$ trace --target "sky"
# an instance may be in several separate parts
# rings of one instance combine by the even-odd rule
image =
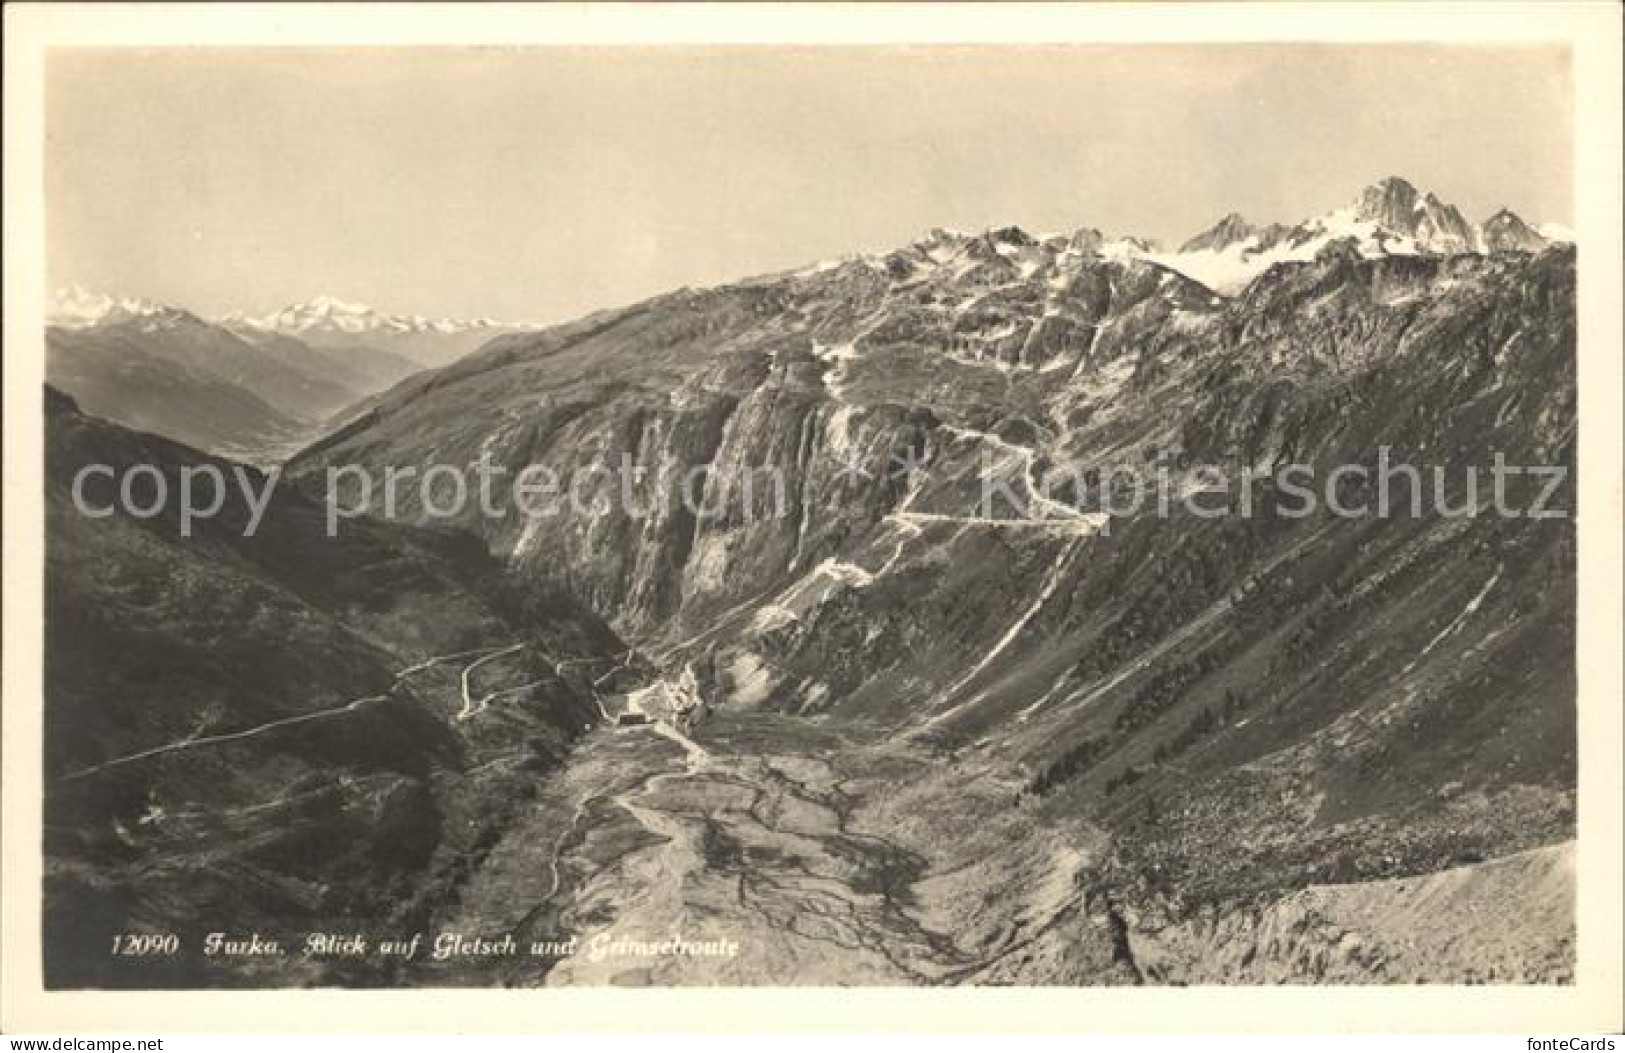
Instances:
[[[183,305],[201,313],[265,312],[324,293],[399,313],[557,322],[687,285],[697,287],[909,242],[935,226],[972,230],[1016,224],[1036,234],[1094,227],[1179,243],[1233,210],[1256,222],[1294,222],[1342,205],[1379,177],[1401,175],[1480,220],[1505,205],[1531,222],[1572,222],[1572,117],[1568,56],[1562,48],[1411,45],[1120,45],[839,48],[451,49],[56,51],[47,68],[46,192],[49,281]]]

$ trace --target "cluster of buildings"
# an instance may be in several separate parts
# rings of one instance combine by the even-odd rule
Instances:
[[[676,682],[663,678],[649,685],[624,694],[611,696],[602,703],[606,715],[619,727],[662,722],[683,731],[693,728],[705,719],[710,709],[701,692],[691,665],[685,665]]]

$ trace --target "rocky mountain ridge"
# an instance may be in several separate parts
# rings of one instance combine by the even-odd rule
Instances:
[[[322,295],[307,301],[291,304],[264,316],[253,317],[237,312],[221,317],[220,324],[241,334],[273,333],[296,338],[312,346],[336,350],[379,348],[403,356],[423,366],[441,366],[472,350],[494,335],[538,328],[527,323],[504,323],[488,317],[465,319],[389,314],[366,305]]]
[[[1350,240],[1362,257],[1481,254],[1509,251],[1538,252],[1562,238],[1554,228],[1550,238],[1531,227],[1505,207],[1479,225],[1469,222],[1455,206],[1445,203],[1431,192],[1423,193],[1401,177],[1391,176],[1363,189],[1347,206],[1290,226],[1276,223],[1256,227],[1234,212],[1182,245],[1177,253],[1154,254],[1150,257],[1223,293],[1234,294],[1275,263],[1310,260],[1334,242]]]

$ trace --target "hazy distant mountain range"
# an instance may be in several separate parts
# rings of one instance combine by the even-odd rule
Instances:
[[[416,372],[450,362],[496,335],[525,328],[483,319],[472,321],[395,316],[323,296],[258,319],[236,314],[210,320],[178,307],[135,298],[121,298],[73,287],[58,291],[48,312],[48,377],[87,412],[143,430],[156,432],[214,453],[256,461],[276,460],[317,436],[332,415]]]

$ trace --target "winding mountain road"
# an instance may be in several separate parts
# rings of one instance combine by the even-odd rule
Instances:
[[[379,694],[364,696],[311,712],[278,719],[237,731],[208,735],[197,734],[112,759],[63,775],[63,781],[76,780],[129,764],[173,753],[240,741],[281,729],[353,713],[366,706],[384,703],[394,699],[394,690],[412,675],[443,664],[465,658],[478,657],[462,673],[462,710],[457,719],[465,719],[478,706],[505,692],[497,692],[476,702],[470,697],[469,676],[473,669],[496,658],[522,650],[524,643],[506,647],[477,649],[429,657],[397,671],[388,690]]]

